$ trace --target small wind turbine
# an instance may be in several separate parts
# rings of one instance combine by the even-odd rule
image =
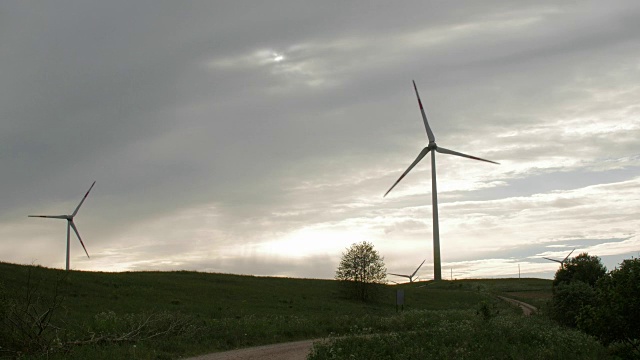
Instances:
[[[55,219],[63,219],[67,220],[67,238],[66,261],[66,270],[69,271],[70,260],[70,228],[72,228],[76,234],[88,258],[89,258],[89,255],[75,224],[73,220],[75,216],[78,212],[81,206],[87,197],[89,193],[95,184],[95,180],[89,189],[84,196],[79,204],[71,215],[29,215],[28,217],[52,218]]]
[[[400,274],[388,273],[391,275],[408,278],[411,284],[413,282],[413,278],[424,263],[427,260],[425,259],[411,275]]]
[[[429,142],[427,147],[422,150],[412,164],[408,168],[385,194],[385,197],[410,171],[417,164],[431,151],[432,198],[433,220],[434,274],[434,280],[441,280],[441,265],[440,252],[439,229],[437,195],[435,152],[464,157],[471,159],[483,161],[498,164],[497,162],[492,161],[465,154],[437,146],[434,135],[428,123],[424,108],[420,99],[415,81],[413,81],[414,89],[416,94]]]
[[[555,262],[560,263],[562,268],[564,265],[564,264],[569,257],[575,250],[575,248],[562,260],[558,260],[545,257],[543,257],[544,259]]]

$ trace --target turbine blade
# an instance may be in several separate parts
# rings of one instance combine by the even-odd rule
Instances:
[[[561,264],[563,263],[562,261],[558,260],[545,257],[542,257],[545,259],[550,261],[557,262]]]
[[[563,263],[568,259],[575,250],[575,248],[569,253],[570,254],[566,256],[562,262]]]
[[[88,258],[90,258],[90,257],[85,246],[77,229],[73,221],[69,219],[69,223],[73,229],[77,236]]]
[[[400,177],[393,185],[384,195],[385,198],[387,194],[405,177],[414,166],[422,160],[430,150],[428,147],[425,147],[419,154],[412,164],[409,167]]]
[[[63,219],[67,219],[66,215],[51,216],[47,215],[28,215],[28,217],[33,217],[46,218]]]
[[[415,81],[413,81],[414,88],[420,108],[427,135],[430,143],[435,142],[435,138],[433,133],[428,123],[426,115],[422,104],[419,95]]]
[[[424,260],[423,261],[413,273],[411,276],[413,277],[419,270],[426,260],[426,259]]]
[[[76,215],[80,208],[83,203],[87,197],[89,193],[93,187],[95,185],[96,181],[94,181],[89,189],[86,193],[77,207],[71,216],[73,217]]]
[[[396,274],[392,273],[388,273],[389,275],[393,275],[397,276],[402,277],[410,278],[409,275]]]
[[[488,163],[500,164],[498,163],[493,161],[480,158],[454,151],[440,147],[436,147],[436,151],[441,153],[459,156],[481,161],[490,162]]]

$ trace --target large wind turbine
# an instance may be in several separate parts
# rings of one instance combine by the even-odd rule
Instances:
[[[433,220],[434,274],[434,280],[441,280],[441,266],[440,253],[439,232],[436,175],[436,171],[435,152],[464,157],[471,159],[483,161],[498,164],[497,162],[492,161],[465,154],[437,146],[434,135],[428,123],[424,108],[420,99],[415,81],[413,81],[413,84],[429,141],[428,146],[422,150],[414,161],[408,168],[385,194],[385,196],[408,174],[412,168],[416,165],[431,151],[432,196]]]
[[[545,257],[543,257],[544,259],[555,262],[560,263],[561,267],[565,265],[564,264],[566,261],[575,250],[575,248],[562,260],[558,260]]]
[[[427,260],[425,259],[411,275],[398,274],[392,273],[388,273],[388,274],[397,276],[402,277],[408,278],[411,284],[413,282],[413,278],[424,263]]]
[[[66,270],[69,271],[70,261],[70,228],[72,228],[76,234],[88,258],[89,255],[75,224],[73,220],[75,216],[78,212],[81,206],[87,197],[89,193],[95,184],[95,180],[89,189],[84,196],[79,204],[71,215],[29,215],[29,217],[51,218],[56,219],[63,219],[67,220],[67,237],[66,260]]]

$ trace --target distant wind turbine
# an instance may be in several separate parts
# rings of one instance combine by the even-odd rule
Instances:
[[[434,135],[428,123],[424,108],[420,99],[415,81],[413,81],[414,89],[416,94],[429,142],[427,147],[422,150],[412,164],[408,168],[385,194],[385,197],[410,171],[417,164],[431,151],[432,196],[433,220],[434,274],[434,280],[441,280],[441,268],[438,215],[436,171],[435,152],[464,157],[471,159],[483,161],[498,164],[497,162],[492,161],[465,154],[437,146]]]
[[[561,267],[565,265],[564,264],[566,261],[575,250],[575,248],[562,260],[558,260],[545,257],[542,257],[545,259],[551,261],[556,262],[561,264]]]
[[[81,206],[87,197],[89,193],[95,184],[95,180],[89,189],[84,196],[79,204],[71,215],[30,215],[27,217],[53,218],[51,219],[63,219],[67,220],[67,237],[66,260],[66,270],[69,271],[70,261],[70,228],[72,228],[76,234],[88,258],[89,258],[89,255],[75,224],[73,220],[75,216],[78,212]]]
[[[408,278],[411,284],[413,282],[413,278],[424,263],[427,260],[425,259],[411,275],[388,273],[391,275]]]

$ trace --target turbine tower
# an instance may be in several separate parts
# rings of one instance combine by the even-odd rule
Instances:
[[[421,102],[415,81],[413,81],[414,88],[429,141],[428,146],[422,149],[418,156],[408,168],[385,194],[384,197],[409,173],[412,168],[416,165],[431,151],[432,198],[433,220],[433,234],[434,280],[441,280],[441,265],[440,252],[439,229],[437,195],[435,152],[463,157],[476,160],[497,164],[499,163],[465,154],[437,146],[434,135],[428,123],[424,108]]]
[[[402,277],[408,278],[411,284],[413,282],[413,278],[424,263],[427,260],[425,259],[411,275],[399,274],[392,273],[388,273],[388,274],[397,276]]]
[[[83,248],[88,258],[90,258],[86,248],[83,242],[75,224],[73,220],[75,216],[78,212],[81,206],[87,197],[89,193],[95,184],[95,180],[89,189],[84,196],[79,204],[71,215],[30,215],[27,217],[53,218],[51,219],[63,219],[67,220],[67,237],[66,260],[66,271],[69,271],[70,261],[70,228],[74,228],[73,229],[77,236],[79,241]]]

